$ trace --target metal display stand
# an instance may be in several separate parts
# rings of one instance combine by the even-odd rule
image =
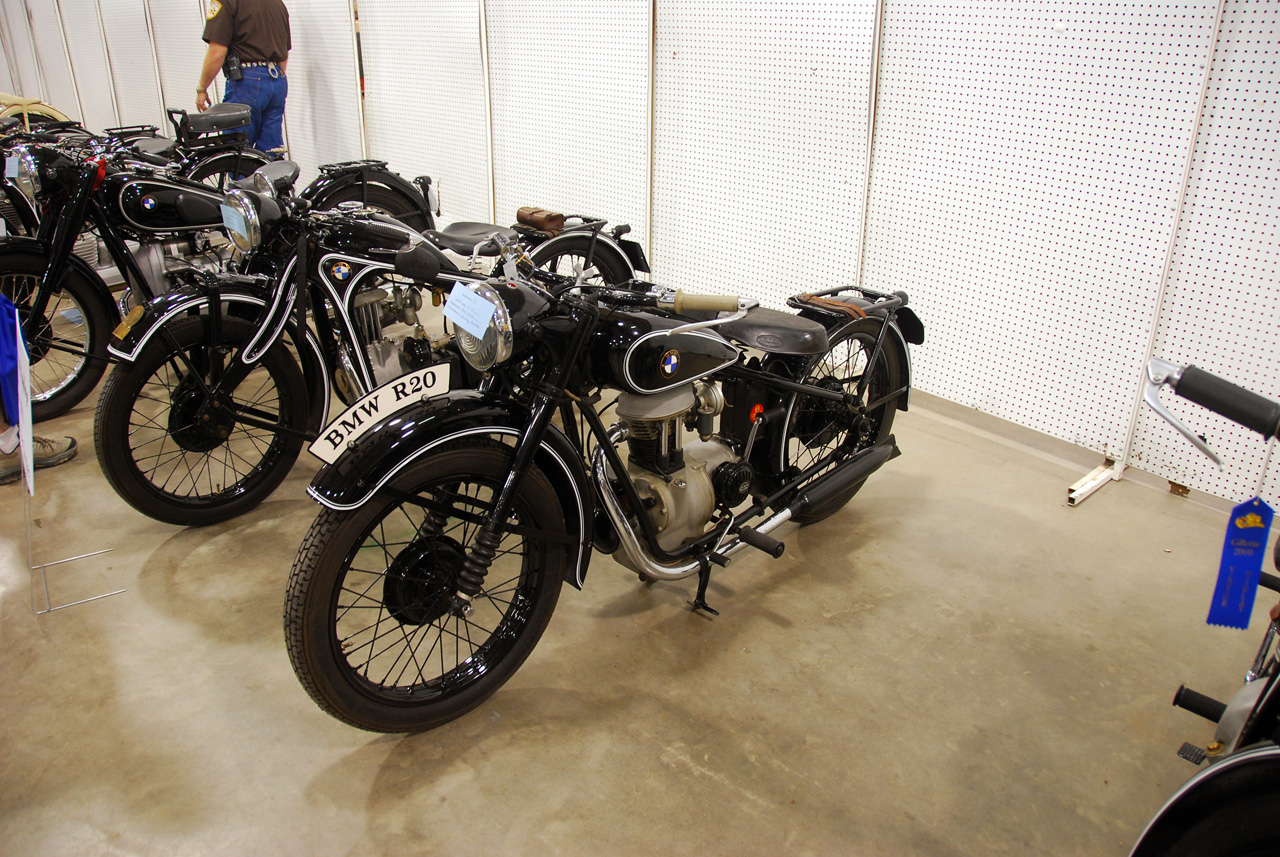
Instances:
[[[53,566],[69,563],[110,552],[114,549],[109,548],[45,563],[35,564],[32,557],[31,508],[31,493],[24,488],[24,502],[27,560],[31,575],[30,608],[36,616],[106,598],[127,591],[122,589],[93,596],[64,604],[53,605],[50,594],[47,569]],[[43,609],[36,607],[37,588],[43,593],[44,603]],[[39,587],[37,587],[37,571],[39,579]]]

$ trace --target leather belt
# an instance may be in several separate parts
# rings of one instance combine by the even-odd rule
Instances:
[[[249,62],[241,62],[241,68],[278,66],[278,63],[274,61],[253,61]]]

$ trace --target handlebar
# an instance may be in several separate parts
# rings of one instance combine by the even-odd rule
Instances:
[[[1269,399],[1189,364],[1182,369],[1177,378],[1171,381],[1171,385],[1177,394],[1262,435],[1268,439],[1275,436],[1280,429],[1280,403]]]
[[[687,294],[678,288],[675,293],[673,305],[674,311],[678,314],[688,311],[721,311],[736,312],[739,308],[739,298],[735,296],[700,294]]]

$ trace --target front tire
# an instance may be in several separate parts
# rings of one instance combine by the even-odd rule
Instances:
[[[307,428],[309,409],[306,385],[293,357],[281,343],[273,344],[246,379],[228,394],[228,402],[212,413],[201,409],[206,399],[178,352],[184,353],[191,366],[200,367],[204,383],[211,388],[205,318],[195,317],[176,320],[163,330],[156,334],[133,363],[120,364],[110,373],[99,400],[94,429],[96,451],[104,474],[117,493],[137,510],[159,521],[184,526],[201,526],[228,520],[252,509],[269,496],[286,477],[301,450],[302,437],[281,433],[280,427],[301,431]],[[224,344],[242,349],[257,327],[232,316],[222,319]],[[248,425],[234,416],[246,412],[276,428]]]
[[[107,306],[93,283],[74,267],[69,267],[61,290],[51,294],[44,313],[38,318],[32,318],[31,307],[48,262],[46,254],[26,251],[0,256],[0,291],[16,305],[23,323],[30,364],[32,391],[32,421],[39,422],[64,414],[89,396],[106,370],[106,342],[112,324]]]
[[[528,535],[506,532],[470,615],[462,619],[448,610],[463,558],[472,547],[479,523],[507,475],[511,448],[494,442],[456,447],[413,464],[365,504],[351,511],[322,510],[302,544],[289,581],[284,620],[287,647],[295,673],[316,704],[334,717],[359,728],[385,733],[431,729],[467,713],[497,691],[527,658],[547,626],[558,599],[567,561],[565,548]],[[556,494],[540,469],[527,472],[516,498],[512,521],[528,531],[565,532],[565,521]]]
[[[897,399],[880,401],[887,395],[902,388],[905,382],[905,370],[900,353],[887,335],[874,365],[867,369],[883,320],[876,318],[862,318],[839,327],[829,335],[829,350],[809,362],[796,379],[801,382],[854,394],[864,374],[870,371],[870,382],[858,408],[802,394],[792,394],[787,401],[785,428],[774,443],[775,471],[784,475],[798,473],[831,455],[833,464],[889,437],[897,406]],[[800,525],[820,522],[842,508],[861,489],[861,481],[825,503],[793,518]]]

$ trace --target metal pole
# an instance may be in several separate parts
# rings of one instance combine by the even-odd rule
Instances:
[[[486,142],[489,170],[489,222],[494,222],[496,217],[496,171],[494,157],[492,107],[492,100],[487,31],[487,11],[486,0],[478,0],[479,21],[485,115]]]
[[[70,78],[77,109],[81,123],[85,123],[85,114],[81,97],[74,65],[66,36],[60,0],[54,0],[54,13],[57,20],[62,47]]]
[[[95,10],[98,17],[99,31],[107,68],[108,81],[113,113],[116,118],[116,123],[119,127],[124,124],[119,107],[118,95],[114,72],[101,9],[101,0],[94,0]]]
[[[857,266],[853,280],[857,285],[862,286],[862,277],[866,230],[869,207],[869,196],[871,180],[872,152],[874,137],[878,85],[879,62],[884,11],[884,0],[877,0],[872,49],[868,99],[868,122],[863,190],[862,213],[859,226]]]

